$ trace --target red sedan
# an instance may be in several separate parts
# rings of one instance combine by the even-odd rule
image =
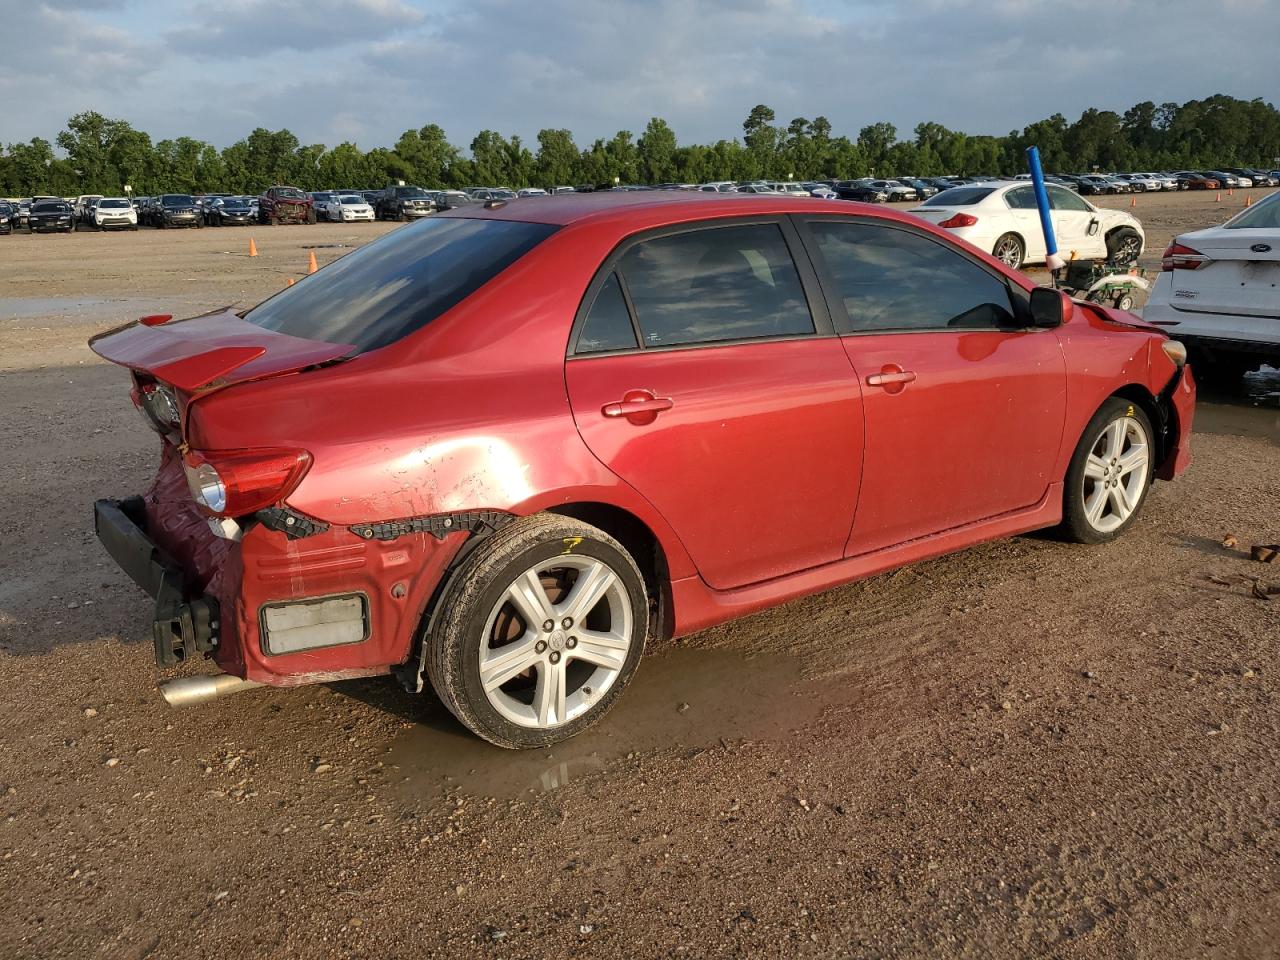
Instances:
[[[179,320],[156,316],[94,338],[94,351],[131,370],[134,400],[163,441],[159,472],[145,495],[96,503],[97,534],[116,561],[155,598],[154,649],[162,667],[204,654],[224,673],[163,683],[170,702],[197,700],[252,684],[284,686],[390,673],[414,691],[429,683],[461,723],[502,747],[545,746],[600,720],[633,676],[647,638],[688,634],[771,605],[984,541],[1053,526],[1073,541],[1107,542],[1134,523],[1151,483],[1185,470],[1195,389],[1180,345],[1129,314],[1071,300],[911,216],[839,201],[650,191],[491,202],[437,215],[386,234],[252,309]]]

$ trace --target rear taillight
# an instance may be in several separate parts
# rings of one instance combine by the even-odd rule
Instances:
[[[974,216],[966,213],[956,213],[951,217],[939,223],[939,227],[948,228],[967,227],[976,225],[979,219]]]
[[[1169,245],[1162,255],[1161,268],[1163,272],[1170,272],[1174,270],[1194,270],[1208,262],[1210,258],[1191,248],[1175,242]]]
[[[252,450],[188,451],[183,458],[189,488],[198,506],[211,516],[240,517],[280,502],[294,490],[310,466],[313,458],[306,450],[259,449]]]

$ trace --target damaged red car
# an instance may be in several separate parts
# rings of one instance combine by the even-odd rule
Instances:
[[[160,439],[160,469],[145,494],[97,501],[96,530],[107,551],[155,600],[153,639],[161,667],[207,656],[222,671],[161,684],[171,703],[199,700],[257,683],[280,687],[389,673],[412,691],[429,686],[468,729],[501,747],[539,747],[570,736],[604,716],[635,674],[647,639],[685,635],[760,609],[980,542],[1053,526],[1068,540],[1102,544],[1133,525],[1154,479],[1170,480],[1186,468],[1195,389],[1182,346],[1129,314],[1069,299],[911,216],[839,201],[638,191],[485,203],[426,218],[369,243],[253,308],[180,320],[153,316],[93,339],[94,351],[131,371],[133,400]]]

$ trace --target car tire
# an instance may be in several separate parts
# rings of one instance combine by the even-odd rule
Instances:
[[[1127,227],[1121,227],[1108,234],[1106,238],[1106,245],[1109,263],[1120,266],[1125,266],[1136,263],[1142,252],[1143,244],[1141,236],[1134,229]]]
[[[648,631],[648,605],[644,580],[633,558],[612,536],[593,526],[565,517],[543,514],[517,521],[485,540],[465,559],[439,602],[440,618],[425,639],[427,675],[440,700],[461,723],[484,740],[508,749],[539,748],[572,737],[607,714],[636,672]],[[571,622],[578,585],[590,591],[577,623]],[[491,641],[499,640],[496,649],[514,648],[504,659],[494,655]],[[486,656],[492,664],[486,671],[481,662]],[[577,635],[589,629],[592,641]]]
[[[1086,427],[1072,457],[1065,479],[1063,520],[1059,530],[1066,539],[1080,543],[1095,544],[1110,541],[1121,535],[1140,513],[1154,474],[1155,435],[1149,418],[1139,405],[1123,398],[1111,397],[1102,405]]]
[[[314,207],[307,209],[305,220],[307,224],[311,224],[313,225],[317,223],[317,216]]]
[[[1025,246],[1021,238],[1016,233],[1007,233],[1000,236],[993,246],[992,255],[1012,269],[1017,269],[1021,267],[1025,256]]]

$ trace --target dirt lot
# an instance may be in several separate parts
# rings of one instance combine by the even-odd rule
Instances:
[[[322,264],[386,229],[384,225],[0,238],[0,684],[0,891],[0,958],[568,956],[1280,957],[1280,600],[1253,597],[1251,577],[1280,585],[1280,572],[1220,546],[1228,531],[1247,543],[1280,541],[1280,377],[1254,377],[1242,394],[1201,404],[1193,470],[1176,484],[1156,486],[1138,525],[1116,545],[1085,549],[1034,536],[988,545],[806,600],[652,651],[620,707],[599,730],[550,752],[510,755],[468,738],[432,699],[406,696],[388,681],[361,681],[288,692],[255,691],[180,713],[160,702],[148,638],[150,602],[117,571],[93,538],[90,501],[140,490],[153,468],[157,446],[129,404],[124,373],[94,359],[83,344],[90,334],[152,310],[181,314],[267,295],[304,271],[310,244]],[[1211,195],[1138,197],[1154,258],[1174,232],[1223,218]],[[252,234],[262,256],[245,256]]]

